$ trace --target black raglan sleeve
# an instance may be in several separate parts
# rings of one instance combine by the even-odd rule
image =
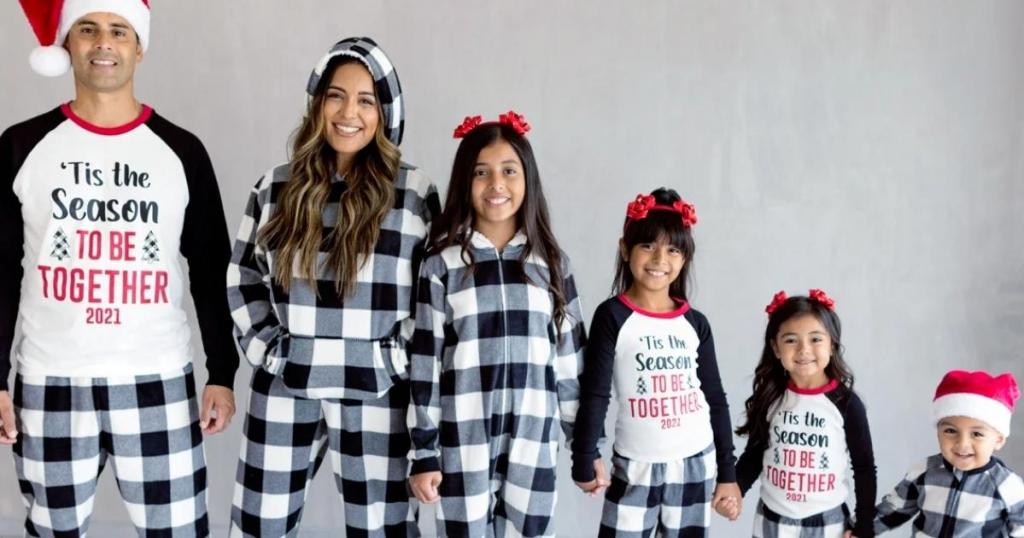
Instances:
[[[856,523],[853,533],[857,538],[870,538],[875,536],[873,525],[876,511],[875,502],[877,491],[877,477],[870,431],[865,406],[856,394],[847,389],[842,391],[832,391],[839,394],[837,405],[844,419],[845,437],[853,471],[853,479],[856,504],[854,512]]]
[[[734,448],[731,421],[727,399],[722,383],[716,356],[713,336],[710,325],[704,315],[697,311],[691,310],[685,314],[697,331],[700,342],[697,352],[698,358],[697,376],[701,384],[701,388],[710,407],[710,415],[718,467],[717,482],[722,483],[736,482],[736,476]]]
[[[226,221],[214,170],[208,154],[199,139],[155,114],[148,124],[175,152],[184,166],[189,193],[189,201],[185,211],[180,246],[181,253],[188,260],[190,289],[194,303],[209,375],[208,384],[233,388],[234,376],[239,364],[239,358],[232,334],[233,327],[226,295],[226,273],[231,253]]]
[[[21,203],[14,191],[14,182],[23,164],[31,152],[44,137],[66,119],[58,106],[43,114],[11,127],[0,134],[0,391],[8,390],[8,379],[12,365],[11,356],[18,313],[23,272],[22,260],[24,255],[24,225]]]
[[[222,203],[212,164],[206,150],[197,140],[189,181],[190,199],[186,210],[182,234],[181,251],[188,261],[191,293],[195,306],[209,373],[209,384],[233,388],[234,376],[239,364],[238,354],[232,336],[232,323],[226,295],[226,273],[230,255],[230,242]]]
[[[574,436],[572,443],[572,477],[575,482],[588,482],[595,479],[594,462],[599,456],[598,443],[603,433],[603,428],[611,395],[616,345],[622,320],[616,321],[610,302],[605,302],[598,307],[592,320],[589,339],[584,351],[584,362],[579,382],[580,388],[580,404],[577,412]]]
[[[13,184],[16,174],[16,159],[12,132],[8,129],[0,137],[0,231],[0,310],[0,391],[8,390],[8,379],[11,368],[11,354],[20,298],[20,292],[23,273],[22,258],[24,253],[23,236],[23,222],[20,202],[13,190]]]
[[[756,440],[752,438],[748,438],[747,444],[736,465],[736,476],[741,492],[744,497],[751,487],[759,478],[763,469],[763,458],[764,452],[768,447],[767,439]]]

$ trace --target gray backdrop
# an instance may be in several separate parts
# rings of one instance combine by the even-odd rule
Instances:
[[[749,390],[765,324],[764,306],[780,287],[795,292],[821,286],[834,296],[845,327],[844,344],[871,419],[881,494],[890,489],[913,462],[937,450],[928,410],[935,384],[946,369],[958,367],[1013,371],[1024,382],[1020,350],[1024,347],[1024,241],[1021,237],[1024,206],[1024,3],[1012,1],[716,2],[595,2],[586,0],[497,2],[248,2],[154,1],[151,50],[138,70],[137,94],[162,114],[199,135],[212,155],[233,236],[249,189],[263,171],[286,158],[286,141],[302,112],[307,73],[323,52],[342,36],[370,35],[379,41],[398,67],[408,106],[403,158],[422,167],[444,192],[456,144],[450,133],[466,114],[491,118],[513,106],[528,117],[558,237],[572,258],[588,315],[609,293],[616,240],[627,200],[663,184],[677,189],[698,208],[695,306],[709,315],[735,423]],[[0,3],[0,47],[8,54],[1,66],[0,127],[45,111],[73,96],[72,78],[46,79],[32,74],[26,60],[35,40],[15,1]],[[227,433],[208,439],[210,506],[215,536],[225,536],[242,421],[239,416]],[[594,535],[601,502],[584,497],[572,486],[564,450],[557,523],[559,536]],[[303,536],[339,535],[342,516],[328,464],[311,489],[303,523]],[[0,449],[0,534],[19,534],[23,510],[8,448]],[[97,498],[93,529],[95,537],[132,534],[108,471]],[[714,515],[715,535],[748,536],[757,494],[748,497],[742,521],[733,525]],[[1000,455],[1013,467],[1024,471],[1024,441],[1012,438]],[[244,412],[250,368],[243,365],[236,379],[239,408]],[[1013,428],[1024,433],[1019,412]]]

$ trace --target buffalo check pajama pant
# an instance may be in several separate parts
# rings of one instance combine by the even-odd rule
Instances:
[[[98,477],[109,460],[114,470],[118,489],[140,537],[193,537],[209,535],[206,505],[207,476],[191,365],[173,372],[153,375],[93,378],[16,375],[14,398],[20,436],[14,447],[15,465],[27,512],[24,532],[29,536],[85,537],[90,523]]]
[[[843,504],[819,514],[800,519],[787,518],[773,511],[759,501],[757,506],[752,537],[757,538],[842,538],[848,527],[850,516],[847,506]]]
[[[344,502],[345,535],[349,538],[386,536],[402,537],[418,535],[407,485],[409,438],[406,422],[409,399],[408,381],[398,381],[383,397],[371,400],[310,399],[296,396],[285,387],[280,377],[256,368],[252,380],[250,401],[244,428],[245,438],[237,471],[232,513],[232,536],[277,537],[299,535],[299,525],[307,490],[325,455],[329,453],[338,489]]]
[[[553,536],[553,515],[557,499],[556,480],[558,425],[556,420],[526,416],[516,417],[509,413],[505,418],[504,424],[521,423],[524,430],[542,431],[546,434],[538,440],[514,436],[511,430],[499,432],[501,420],[494,418],[488,422],[494,430],[488,435],[473,424],[462,424],[466,434],[445,431],[442,436],[459,436],[462,441],[462,446],[446,446],[441,451],[442,481],[439,487],[440,501],[437,513],[438,535],[452,537],[528,537]]]
[[[611,484],[606,492],[599,537],[614,537],[644,538],[653,536],[690,537],[708,537],[712,496],[714,491],[717,467],[714,447],[710,446],[699,453],[680,460],[663,463],[649,463],[632,460],[615,453],[612,458],[613,468]]]

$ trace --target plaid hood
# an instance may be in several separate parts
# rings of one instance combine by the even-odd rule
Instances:
[[[341,55],[354,57],[364,64],[370,72],[373,79],[379,104],[383,113],[384,133],[393,144],[400,145],[404,129],[404,104],[402,100],[401,88],[397,74],[390,60],[384,52],[372,39],[365,37],[351,37],[338,42],[320,59],[309,78],[306,91],[310,98],[314,95],[324,72],[332,58]]]

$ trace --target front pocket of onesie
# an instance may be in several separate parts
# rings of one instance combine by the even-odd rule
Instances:
[[[308,398],[370,400],[380,398],[394,385],[396,376],[394,366],[385,358],[380,341],[345,338],[302,337],[292,334],[288,344],[288,355],[281,372],[283,383],[294,394]]]
[[[290,339],[290,335],[282,329],[282,332],[276,339],[273,345],[266,354],[262,368],[273,375],[279,375],[282,371],[287,361]]]

